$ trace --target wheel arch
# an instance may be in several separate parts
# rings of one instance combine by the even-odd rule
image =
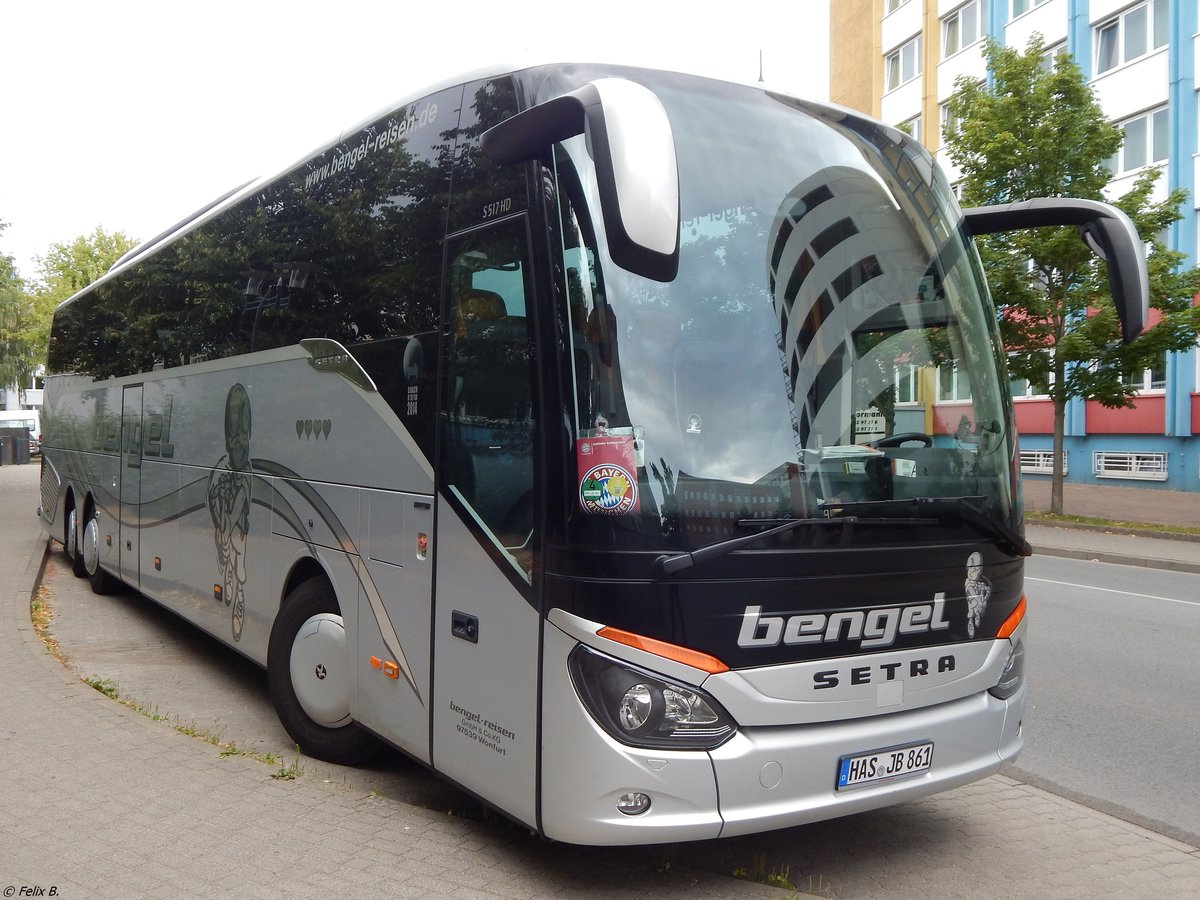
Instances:
[[[317,578],[323,579],[328,586],[341,613],[341,602],[337,595],[333,580],[323,564],[313,556],[303,556],[295,561],[282,584],[278,604],[278,610],[282,609],[288,598],[295,589],[305,582]]]

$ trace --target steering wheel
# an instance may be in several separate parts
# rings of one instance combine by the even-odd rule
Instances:
[[[914,442],[919,443],[926,447],[932,447],[933,439],[931,435],[917,432],[898,433],[870,442],[870,445],[877,448],[898,447],[906,443]]]

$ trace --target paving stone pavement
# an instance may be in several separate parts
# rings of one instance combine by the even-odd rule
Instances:
[[[35,518],[37,466],[0,467],[0,768],[0,890],[41,887],[62,897],[516,897],[785,897],[796,893],[729,877],[736,868],[760,868],[819,896],[846,898],[943,897],[1200,897],[1200,850],[1001,775],[938,796],[876,812],[765,835],[660,848],[589,849],[550,844],[494,819],[447,815],[447,808],[470,811],[470,800],[403,759],[360,771],[304,760],[297,780],[274,780],[276,768],[243,756],[222,757],[218,749],[171,726],[192,722],[246,748],[276,752],[288,763],[286,736],[273,720],[262,674],[133,594],[94,598],[69,572],[57,547],[48,548]],[[49,655],[29,624],[29,596],[39,578],[59,617],[52,625],[72,660],[68,668]],[[84,674],[108,679],[167,720],[159,722],[112,700],[80,681]]]

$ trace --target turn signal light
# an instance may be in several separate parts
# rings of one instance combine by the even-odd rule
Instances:
[[[1001,626],[996,635],[998,639],[1008,638],[1013,634],[1023,619],[1025,615],[1027,607],[1026,599],[1023,594],[1018,604],[1012,613]]]
[[[607,626],[597,632],[598,636],[696,668],[711,674],[718,674],[729,671],[729,667],[711,655],[677,645]]]

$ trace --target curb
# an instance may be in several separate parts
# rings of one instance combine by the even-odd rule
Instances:
[[[1164,531],[1130,526],[1105,525],[1067,522],[1031,520],[1027,519],[1025,525],[1030,526],[1091,532],[1152,538],[1166,540],[1200,543],[1200,534]]]
[[[1155,558],[1081,549],[1044,546],[1033,544],[1034,554],[1090,561],[1095,561],[1132,566],[1196,574],[1200,574],[1200,563],[1171,559]]]

